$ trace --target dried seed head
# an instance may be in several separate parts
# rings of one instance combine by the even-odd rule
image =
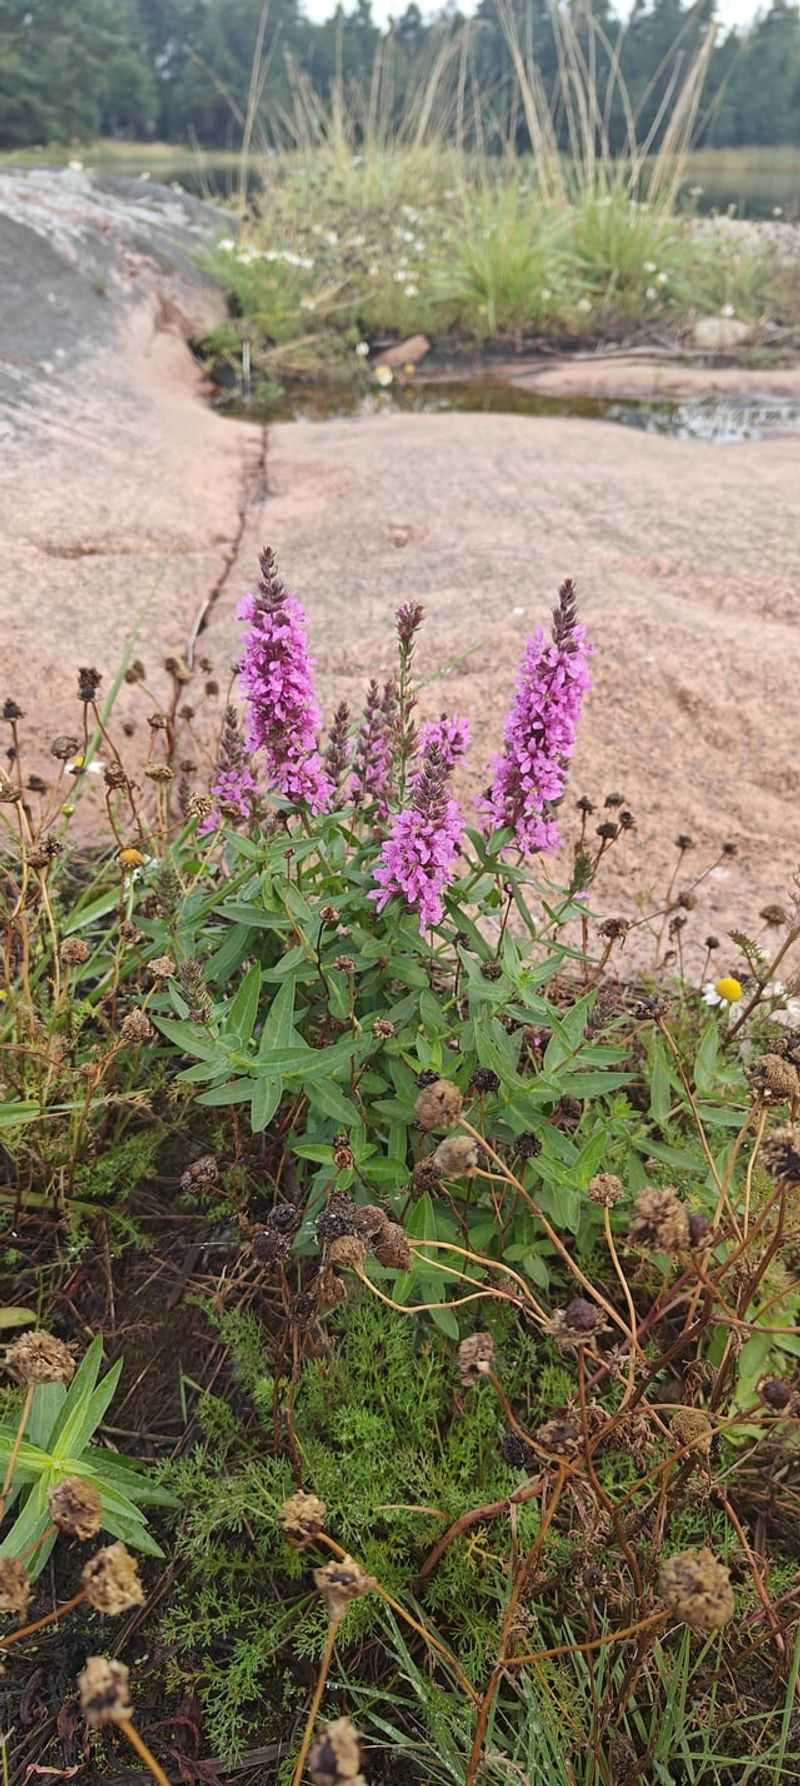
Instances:
[[[347,1142],[340,1139],[334,1143],[332,1151],[333,1163],[339,1171],[350,1171],[354,1164],[354,1157],[353,1150]]]
[[[103,677],[95,668],[87,667],[80,667],[78,673],[79,682],[78,691],[78,698],[87,704],[94,701]]]
[[[541,1151],[541,1140],[533,1131],[527,1131],[518,1136],[516,1145],[518,1155],[524,1160],[535,1158]]]
[[[481,976],[488,981],[495,982],[499,980],[502,976],[502,964],[494,959],[490,959],[482,963],[480,969]]]
[[[532,1470],[536,1464],[536,1454],[531,1445],[512,1429],[504,1434],[500,1446],[501,1454],[505,1462],[514,1468]]]
[[[149,974],[155,979],[166,979],[174,976],[176,972],[176,963],[170,955],[167,954],[150,960],[147,966]]]
[[[417,1198],[426,1192],[435,1190],[439,1184],[442,1176],[441,1169],[437,1163],[435,1153],[421,1160],[415,1165],[412,1176],[412,1194]]]
[[[138,1575],[137,1563],[123,1543],[118,1542],[99,1551],[83,1566],[81,1582],[87,1600],[94,1610],[113,1616],[118,1615],[144,1602],[144,1591]]]
[[[140,1009],[133,1009],[126,1014],[122,1021],[120,1028],[121,1041],[126,1045],[133,1046],[142,1045],[151,1039],[154,1034],[153,1027],[146,1013]]]
[[[356,1205],[352,1200],[342,1195],[333,1195],[317,1219],[317,1233],[319,1241],[327,1243],[343,1235],[350,1235],[359,1233],[359,1213]]]
[[[185,1170],[181,1177],[180,1183],[182,1192],[198,1195],[208,1195],[216,1193],[220,1186],[220,1174],[218,1160],[214,1154],[206,1154],[195,1161]]]
[[[313,1572],[315,1583],[326,1602],[329,1619],[338,1621],[351,1601],[370,1592],[375,1584],[374,1579],[363,1571],[358,1563],[348,1556],[339,1561],[333,1561]]]
[[[680,1446],[708,1456],[710,1452],[714,1431],[711,1421],[703,1410],[689,1407],[681,1407],[675,1411],[671,1418],[671,1426]]]
[[[689,1217],[689,1242],[692,1250],[697,1251],[711,1246],[714,1239],[714,1232],[709,1218],[702,1211],[693,1211]]]
[[[157,784],[165,785],[171,783],[174,779],[175,772],[167,763],[153,763],[145,766],[144,773],[147,778]]]
[[[379,1040],[390,1039],[395,1033],[395,1025],[391,1020],[383,1018],[378,1018],[373,1022],[372,1031],[374,1037]]]
[[[89,958],[91,952],[89,945],[84,939],[76,937],[67,937],[60,946],[60,956],[62,963],[66,966],[76,966],[85,963]]]
[[[669,1609],[696,1631],[709,1634],[723,1626],[734,1613],[734,1598],[727,1567],[718,1561],[710,1550],[705,1547],[701,1549],[688,1549],[669,1558],[662,1565],[659,1576],[659,1594]]]
[[[474,1072],[471,1083],[471,1087],[475,1092],[482,1094],[494,1092],[499,1089],[500,1081],[499,1076],[492,1069],[485,1067],[478,1067]]]
[[[800,1187],[800,1129],[786,1126],[775,1130],[764,1142],[761,1153],[761,1163],[776,1183],[785,1185],[787,1188]]]
[[[283,1537],[293,1548],[302,1549],[316,1538],[324,1528],[327,1512],[326,1504],[313,1494],[298,1491],[285,1501],[278,1514],[278,1524]]]
[[[448,1178],[464,1178],[474,1174],[479,1164],[479,1155],[477,1143],[470,1136],[455,1136],[447,1138],[438,1145],[432,1157],[441,1175]]]
[[[458,1368],[463,1382],[468,1385],[477,1382],[481,1376],[489,1375],[494,1359],[494,1342],[491,1334],[485,1331],[479,1331],[465,1338],[458,1347]]]
[[[388,1268],[403,1271],[410,1270],[412,1262],[412,1255],[407,1236],[402,1226],[396,1222],[387,1221],[373,1245],[374,1256],[380,1264]]]
[[[5,1366],[19,1383],[29,1385],[57,1382],[69,1383],[75,1372],[75,1362],[67,1347],[54,1336],[42,1330],[25,1334],[7,1348],[5,1356]]]
[[[357,1272],[362,1272],[366,1261],[369,1249],[365,1240],[354,1234],[343,1234],[330,1241],[327,1246],[327,1262],[338,1269],[351,1269]]]
[[[759,1385],[759,1393],[762,1399],[772,1411],[778,1413],[786,1411],[795,1399],[792,1384],[780,1378],[766,1378]]]
[[[50,754],[58,760],[66,762],[77,754],[80,748],[79,740],[74,735],[58,735],[52,742],[50,748]]]
[[[672,1186],[660,1188],[646,1187],[635,1200],[633,1218],[628,1232],[631,1244],[647,1250],[675,1253],[688,1249],[690,1240],[689,1213]]]
[[[549,1330],[556,1343],[568,1350],[588,1343],[609,1327],[602,1308],[582,1297],[573,1297],[564,1309],[556,1310],[551,1320]]]
[[[760,917],[769,927],[780,928],[789,922],[788,914],[780,904],[770,903],[760,910]]]
[[[425,1130],[447,1129],[453,1127],[460,1117],[463,1103],[462,1096],[456,1085],[444,1079],[436,1079],[420,1091],[415,1104],[415,1114],[418,1125]]]
[[[345,1781],[354,1786],[360,1777],[360,1742],[358,1734],[349,1718],[341,1717],[328,1725],[314,1743],[309,1753],[308,1762],[309,1775],[315,1786],[342,1786]]]
[[[380,1239],[386,1229],[394,1225],[388,1215],[380,1206],[372,1205],[355,1206],[354,1221],[356,1225],[358,1234],[371,1245]]]
[[[107,1723],[127,1721],[133,1716],[128,1690],[129,1669],[121,1663],[101,1657],[89,1657],[83,1670],[79,1676],[81,1707],[90,1726],[96,1728]]]
[[[209,796],[199,793],[194,793],[190,796],[187,806],[187,813],[189,817],[202,821],[211,816],[214,809],[214,802]]]
[[[580,1444],[580,1435],[577,1427],[567,1419],[556,1418],[546,1422],[536,1430],[536,1441],[544,1450],[557,1456],[568,1457],[576,1455]]]
[[[797,1100],[800,1096],[800,1075],[793,1065],[778,1054],[765,1053],[752,1069],[749,1075],[750,1084],[756,1096],[764,1103],[772,1103]]]
[[[18,1558],[10,1556],[0,1557],[0,1612],[12,1614],[21,1618],[25,1615],[32,1590],[26,1569]]]
[[[612,1174],[602,1173],[594,1176],[587,1187],[587,1194],[590,1199],[602,1207],[611,1208],[615,1206],[624,1195],[624,1188],[620,1179]]]
[[[99,1531],[102,1523],[102,1504],[98,1492],[92,1483],[80,1477],[75,1476],[66,1478],[52,1488],[48,1496],[48,1507],[51,1521],[59,1531],[83,1541],[90,1539]]]
[[[323,1308],[336,1307],[346,1300],[346,1288],[341,1278],[337,1274],[335,1270],[328,1265],[323,1265],[320,1270],[315,1281],[315,1291],[318,1304]]]

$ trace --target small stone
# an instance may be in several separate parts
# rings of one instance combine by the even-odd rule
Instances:
[[[693,329],[693,339],[696,346],[711,352],[723,352],[743,345],[751,340],[752,334],[751,325],[739,319],[720,314],[699,318]]]
[[[407,338],[384,351],[376,362],[377,365],[403,369],[408,365],[417,363],[426,356],[430,349],[430,342],[426,335],[420,333]]]

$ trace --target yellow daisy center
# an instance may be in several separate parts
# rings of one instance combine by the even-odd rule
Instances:
[[[743,989],[741,984],[734,976],[723,976],[715,982],[714,990],[721,999],[729,1003],[734,1003],[740,1001],[743,995]]]

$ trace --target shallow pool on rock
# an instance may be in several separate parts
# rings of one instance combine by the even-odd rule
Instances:
[[[287,384],[280,395],[266,405],[243,401],[240,393],[220,393],[219,407],[239,418],[269,422],[311,421],[398,413],[497,413],[542,417],[573,417],[610,422],[654,434],[726,444],[800,433],[800,399],[752,395],[737,397],[726,394],[678,400],[652,400],[544,396],[512,384],[484,378],[399,383],[382,390],[340,385]]]

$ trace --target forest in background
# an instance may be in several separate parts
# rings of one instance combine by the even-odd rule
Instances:
[[[228,148],[241,141],[263,0],[0,0],[0,150],[111,136]],[[258,132],[260,142],[291,142],[298,84],[328,102],[334,89],[366,93],[379,49],[392,78],[381,82],[381,104],[399,121],[430,72],[462,38],[465,18],[454,4],[426,19],[412,0],[384,31],[374,23],[370,0],[362,0],[317,25],[305,18],[299,0],[270,0],[262,47]],[[626,142],[625,93],[635,114],[637,138],[657,145],[670,117],[670,98],[695,59],[714,15],[713,0],[686,7],[678,0],[637,0],[627,21],[616,17],[606,0],[572,0],[571,22],[591,64],[600,113],[608,120],[611,148],[622,153]],[[695,134],[697,146],[800,145],[800,7],[774,0],[747,31],[720,30],[708,68]],[[468,128],[481,148],[530,147],[499,0],[481,0],[471,25],[464,83]],[[546,93],[558,93],[558,43],[547,0],[512,0],[520,37],[531,53]],[[569,150],[569,119],[555,116],[563,148]]]

